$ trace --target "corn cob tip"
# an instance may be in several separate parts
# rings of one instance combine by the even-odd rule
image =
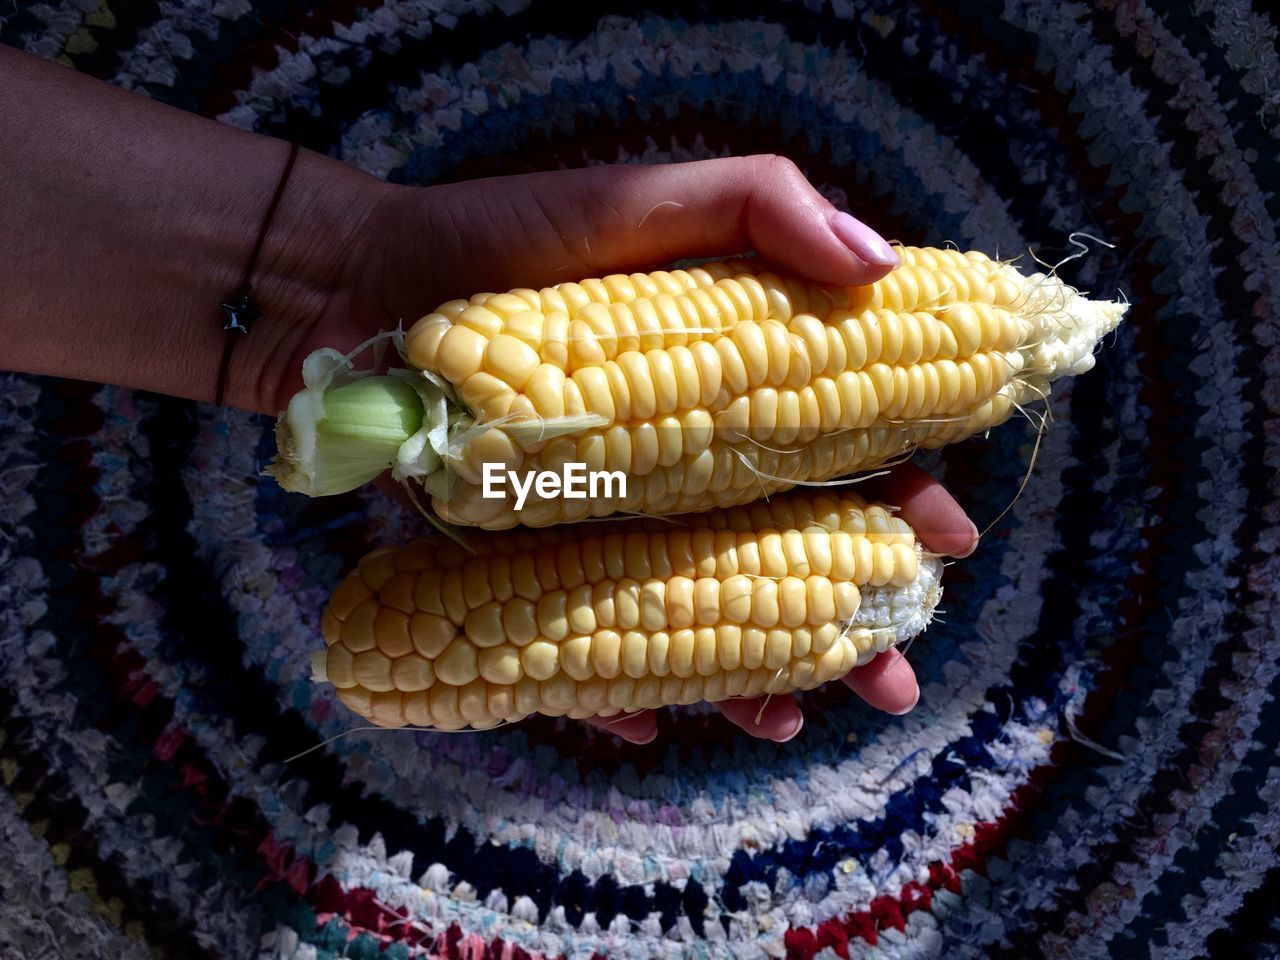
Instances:
[[[1021,376],[1042,386],[1064,377],[1082,374],[1095,366],[1094,352],[1105,336],[1117,328],[1128,309],[1128,303],[1091,299],[1056,276],[1042,273],[1024,275],[1006,264],[1002,269],[1004,275],[1019,287],[1018,315],[1031,325],[1020,351],[1023,359]]]

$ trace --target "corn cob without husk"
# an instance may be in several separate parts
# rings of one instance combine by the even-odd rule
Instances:
[[[472,555],[441,537],[373,551],[336,589],[322,619],[326,647],[314,657],[315,677],[335,684],[340,701],[377,725],[483,729],[538,713],[579,718],[662,706],[813,689],[924,630],[940,597],[941,560],[923,552],[910,526],[884,508],[847,493],[836,497],[806,492],[665,521],[643,519],[496,533],[474,532],[467,538]]]
[[[683,270],[624,275],[450,301],[415,323],[397,344],[407,367],[379,377],[354,373],[335,350],[308,359],[307,386],[278,422],[278,455],[270,471],[289,489],[316,495],[352,489],[391,467],[399,479],[424,487],[435,515],[452,523],[494,529],[544,525],[623,512],[654,515],[684,513],[740,504],[792,487],[874,468],[919,448],[932,448],[980,433],[1006,420],[1017,407],[1047,396],[1052,380],[1090,369],[1096,343],[1120,322],[1125,305],[1087,299],[1052,275],[1028,275],[977,252],[904,247],[901,266],[876,283],[860,287],[825,286],[770,272],[756,259],[740,259]],[[561,470],[570,462],[627,475],[627,494],[576,500],[532,496],[517,514],[513,500],[480,496],[485,462],[519,474]]]

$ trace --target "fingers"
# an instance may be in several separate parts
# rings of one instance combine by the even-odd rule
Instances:
[[[587,718],[586,722],[618,736],[629,742],[637,744],[647,744],[657,736],[656,719],[652,710],[645,710],[633,714],[619,715],[606,718],[598,716]]]
[[[863,667],[856,668],[843,678],[844,682],[870,706],[897,715],[908,713],[919,701],[919,689],[912,666],[895,650],[888,650]],[[715,704],[725,718],[753,737],[787,743],[803,729],[804,717],[797,702],[791,695],[776,695],[768,698],[762,697],[726,700]],[[656,719],[652,710],[608,718],[592,717],[585,721],[634,744],[647,744],[657,736]]]
[[[899,263],[896,254],[877,233],[826,202],[791,161],[777,156],[751,156],[662,165],[624,164],[487,179],[429,188],[421,193],[428,221],[421,226],[433,235],[432,259],[444,261],[444,275],[461,295],[518,284],[536,286],[612,272],[636,270],[684,258],[725,256],[755,250],[776,264],[821,282],[853,285],[873,282]]]
[[[894,648],[880,654],[868,664],[854,669],[843,678],[844,683],[872,707],[897,715],[905,714],[915,707],[919,699],[920,691],[913,669],[907,660]]]
[[[717,706],[726,718],[752,736],[782,742],[792,739],[803,727],[803,717],[796,701],[789,694],[770,697],[766,705],[764,697],[719,702]],[[591,717],[586,722],[632,743],[647,744],[657,736],[656,719],[653,711],[645,710],[637,713],[607,718]]]
[[[765,703],[765,697],[721,701],[717,705],[723,716],[749,734],[763,739],[785,742],[795,737],[803,726],[803,715],[795,699],[789,695],[774,695]]]
[[[870,479],[857,486],[857,492],[864,497],[900,507],[899,515],[914,529],[919,539],[928,550],[957,557],[969,556],[977,547],[978,529],[968,518],[963,508],[938,481],[921,469],[910,464],[903,464],[894,468],[887,476]]]

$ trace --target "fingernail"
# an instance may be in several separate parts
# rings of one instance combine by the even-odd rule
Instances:
[[[902,716],[912,711],[918,704],[920,697],[920,690],[917,685],[915,696],[909,705],[903,709],[898,711],[893,711],[894,715]]]
[[[630,742],[637,745],[646,745],[653,742],[657,737],[657,730],[655,729],[646,739],[634,739]]]
[[[797,720],[793,729],[788,735],[776,741],[776,742],[783,743],[790,741],[798,735],[804,724],[804,719],[802,714]]]
[[[975,551],[979,543],[980,535],[976,526],[972,521],[968,521],[971,533],[971,538],[969,547],[962,552],[955,554],[956,557],[961,558],[967,557]]]
[[[837,211],[830,220],[831,229],[844,245],[863,261],[870,264],[895,267],[900,264],[899,258],[885,239],[865,224],[843,211]]]

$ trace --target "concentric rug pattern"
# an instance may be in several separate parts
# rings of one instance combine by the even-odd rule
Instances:
[[[575,725],[544,720],[476,736],[366,731],[327,743],[354,723],[326,689],[307,680],[322,601],[352,561],[369,547],[418,530],[376,493],[307,503],[258,476],[272,446],[266,419],[92,385],[0,374],[0,954],[7,958],[481,958],[1262,957],[1280,950],[1280,608],[1278,222],[1280,78],[1275,7],[1239,0],[1185,4],[1025,2],[605,2],[588,7],[523,0],[395,0],[363,7],[340,0],[50,0],[0,4],[0,40],[175,105],[331,153],[394,181],[418,184],[553,167],[772,151],[791,155],[829,196],[901,240],[1064,258],[1073,230],[1112,242],[1061,268],[1071,283],[1136,304],[1094,371],[1057,395],[1032,482],[976,555],[947,570],[944,620],[909,650],[925,686],[919,708],[904,718],[874,715],[841,689],[815,693],[803,735],[783,747],[752,742],[704,711],[665,716],[657,743],[629,748]],[[1021,420],[946,454],[936,465],[982,525],[995,517],[1019,487],[1035,432]]]

